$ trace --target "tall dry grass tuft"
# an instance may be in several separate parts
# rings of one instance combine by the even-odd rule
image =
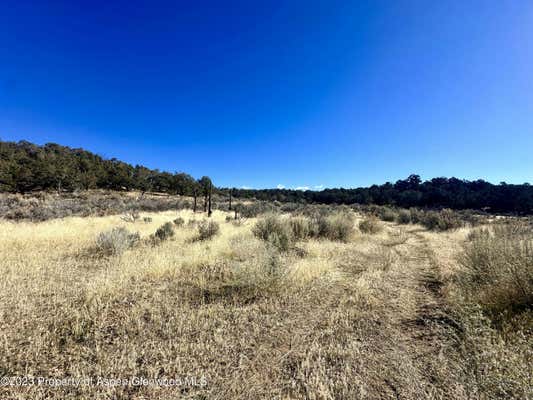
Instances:
[[[533,231],[529,224],[515,220],[504,223],[475,229],[467,235],[462,248],[457,257],[460,268],[451,282],[449,300],[461,327],[458,343],[461,355],[469,368],[465,385],[480,398],[493,399],[499,398],[520,399],[530,398],[533,393],[532,348],[533,334]]]
[[[461,285],[465,293],[472,301],[481,305],[494,316],[504,313],[530,309],[533,305],[533,231],[528,224],[518,223],[513,223],[498,225],[491,230],[484,228],[473,231],[465,245],[463,251],[460,255],[459,261],[464,270],[460,278]]]

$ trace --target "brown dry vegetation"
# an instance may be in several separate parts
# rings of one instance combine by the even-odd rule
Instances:
[[[0,221],[0,376],[104,378],[196,378],[179,386],[137,385],[58,387],[39,385],[0,387],[0,398],[201,399],[460,399],[527,398],[532,395],[531,356],[532,340],[530,303],[495,325],[493,317],[483,307],[484,292],[464,283],[468,267],[462,260],[468,248],[470,227],[444,233],[429,232],[419,226],[372,221],[381,227],[370,235],[357,229],[364,217],[352,213],[348,229],[345,222],[335,229],[336,214],[326,218],[335,234],[313,235],[305,217],[285,217],[279,232],[287,232],[288,246],[282,248],[268,235],[257,234],[257,218],[233,221],[233,214],[215,210],[212,218],[219,226],[218,230],[201,222],[204,215],[184,211],[144,212],[136,222],[126,222],[118,216],[64,218],[40,223]],[[139,235],[139,240],[119,246],[120,251],[94,252],[100,234],[120,226]],[[173,232],[158,240],[151,239],[158,228],[181,217],[184,223],[166,225]],[[525,264],[525,275],[531,280],[531,265]]]

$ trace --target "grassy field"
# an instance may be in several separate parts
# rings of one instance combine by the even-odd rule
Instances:
[[[97,217],[71,217],[40,222],[0,221],[0,376],[5,378],[0,390],[1,399],[80,399],[84,398],[119,399],[444,399],[532,398],[533,345],[531,303],[531,226],[506,238],[519,246],[508,254],[501,243],[501,269],[514,254],[517,278],[484,276],[481,286],[471,269],[472,251],[478,251],[476,260],[497,258],[487,253],[501,242],[481,242],[505,237],[503,233],[485,235],[482,228],[463,228],[436,233],[417,225],[370,220],[376,229],[368,229],[367,217],[345,209],[331,217],[331,227],[326,234],[313,234],[304,217],[278,216],[269,222],[263,217],[234,221],[232,213],[216,210],[211,219],[219,224],[219,231],[200,237],[204,214],[187,211],[143,212],[139,221],[126,222],[117,215]],[[127,246],[107,251],[98,235],[120,226],[140,235]],[[517,299],[499,309],[487,300],[496,286],[501,298]],[[169,221],[168,233],[158,238],[152,234]],[[276,235],[262,235],[258,228],[280,230]],[[294,227],[287,239],[283,235],[287,226]],[[64,379],[82,379],[77,385]]]

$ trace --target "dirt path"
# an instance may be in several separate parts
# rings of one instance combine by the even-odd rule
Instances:
[[[372,288],[377,306],[372,317],[380,322],[379,329],[365,334],[361,340],[374,351],[365,355],[365,359],[374,361],[375,365],[369,366],[363,381],[367,382],[375,380],[376,384],[369,388],[370,398],[397,399],[452,399],[467,398],[460,376],[465,367],[457,356],[455,337],[459,328],[450,315],[446,297],[442,294],[443,284],[440,278],[440,266],[429,239],[415,227],[404,228],[393,225],[387,225],[388,237],[380,238],[381,247],[369,256],[369,266],[358,279]],[[371,263],[378,264],[379,273],[372,272],[377,267]],[[394,260],[389,264],[382,260]]]
[[[453,338],[460,327],[448,313],[446,302],[441,290],[443,283],[440,278],[438,263],[435,254],[431,248],[427,238],[416,231],[410,231],[409,253],[401,259],[412,280],[409,285],[413,292],[416,304],[416,311],[411,317],[402,319],[400,322],[404,328],[410,348],[413,353],[419,370],[426,381],[431,395],[438,397],[443,396],[453,396],[458,382],[454,382],[448,369],[450,361],[447,357],[453,344]]]

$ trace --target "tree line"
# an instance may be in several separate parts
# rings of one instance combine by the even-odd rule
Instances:
[[[233,189],[233,196],[243,198],[253,198],[268,201],[318,203],[327,204],[365,204],[390,205],[407,208],[413,207],[430,208],[473,209],[501,213],[533,214],[533,188],[529,183],[519,184],[507,184],[503,182],[497,185],[481,180],[470,181],[453,178],[436,178],[422,182],[420,176],[412,175],[405,179],[392,183],[388,182],[384,184],[352,189],[336,188],[319,191],[305,191],[285,189],[265,189],[261,190],[239,189]]]
[[[80,148],[76,149],[54,143],[50,143],[40,146],[26,141],[12,142],[0,141],[0,191],[24,193],[43,190],[69,191],[94,189],[131,190],[162,192],[173,194],[204,197],[206,203],[213,184],[209,177],[205,176],[197,180],[184,172],[171,173],[148,168],[141,165],[133,165],[114,159],[106,159],[93,153]]]
[[[454,178],[435,178],[423,182],[417,174],[396,182],[351,189],[336,188],[319,191],[305,191],[285,189],[216,189],[209,177],[205,176],[197,180],[188,174],[181,172],[171,173],[138,165],[132,165],[113,158],[107,159],[88,151],[50,143],[40,146],[26,141],[12,142],[0,141],[0,191],[23,193],[42,190],[68,191],[94,189],[151,191],[190,196],[195,198],[194,204],[196,209],[196,197],[203,197],[203,208],[207,210],[211,192],[215,192],[226,195],[231,203],[231,196],[237,198],[299,203],[395,205],[401,207],[444,208],[485,210],[490,212],[533,214],[533,187],[527,183],[521,184],[507,184],[503,182],[497,185],[481,180],[471,181]]]

